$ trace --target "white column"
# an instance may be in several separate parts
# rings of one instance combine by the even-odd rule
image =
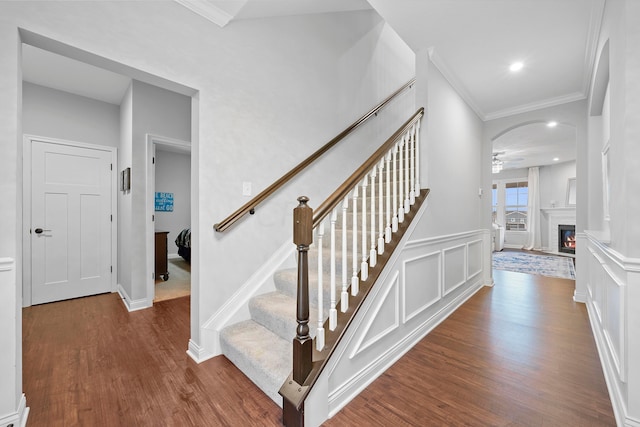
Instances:
[[[341,311],[346,312],[348,308],[349,304],[348,290],[348,283],[349,281],[347,269],[347,229],[348,227],[347,222],[348,196],[346,196],[343,202],[342,211],[342,281],[341,304]]]
[[[410,147],[411,137],[409,131],[406,136],[405,143],[404,168],[404,214],[408,213],[410,209],[409,196],[409,189],[410,185],[409,178],[409,174],[410,166],[409,168]]]
[[[398,175],[398,210],[397,208],[398,223],[404,222],[404,170],[400,169]],[[405,142],[405,136],[403,136],[399,143],[399,159],[398,161],[399,165],[404,167],[404,162],[403,162]]]
[[[334,208],[331,215],[330,225],[331,229],[330,254],[330,298],[329,323],[329,330],[334,331],[337,325],[336,292],[336,234],[337,208]]]
[[[420,133],[421,119],[416,123],[415,148],[415,189],[414,189],[416,196],[419,196],[421,191],[420,174],[420,161],[421,163],[420,154],[420,141],[419,137]]]
[[[362,252],[361,275],[361,280],[366,281],[368,277],[367,247],[367,219],[366,217],[367,213],[366,200],[367,196],[368,176],[365,176],[362,183]]]
[[[392,197],[393,205],[392,232],[397,232],[398,228],[399,219],[398,218],[398,189],[399,181],[397,164],[398,162],[399,142],[395,142],[392,152],[393,178],[393,193]]]
[[[323,248],[324,226],[324,220],[318,225],[317,232],[317,239],[318,261],[317,265],[318,289],[318,313],[316,339],[316,347],[319,351],[323,349],[325,344],[325,337],[323,325],[324,323],[323,312],[324,314],[323,305]]]
[[[386,165],[386,193],[385,197],[386,203],[386,225],[384,233],[385,235],[385,242],[388,243],[391,241],[391,236],[392,230],[391,225],[392,221],[391,216],[391,166],[390,168],[391,155],[392,149],[385,155]]]
[[[375,179],[377,175],[377,169],[375,165],[370,173],[371,179],[371,183],[370,188],[371,194],[370,221],[371,221],[370,230],[371,236],[370,240],[371,248],[370,246],[369,263],[370,267],[374,267],[377,263],[376,240],[377,242],[376,229],[376,203],[375,190],[376,186]]]
[[[415,188],[415,166],[416,162],[415,151],[415,134],[416,128],[415,123],[411,129],[411,137],[410,156],[411,154],[410,161],[410,180],[409,197],[409,201],[410,205],[415,205],[415,195],[416,197]]]
[[[379,223],[378,232],[378,236],[377,249],[378,255],[384,254],[384,247],[385,243],[384,236],[384,205],[383,192],[384,158],[382,158],[378,166],[379,192],[379,196],[378,197],[379,201],[378,210],[378,225]]]
[[[358,259],[357,232],[358,227],[357,218],[357,210],[358,188],[357,184],[353,191],[352,200],[352,207],[353,205],[352,214],[352,268],[351,291],[351,295],[356,296],[359,291],[358,266]]]

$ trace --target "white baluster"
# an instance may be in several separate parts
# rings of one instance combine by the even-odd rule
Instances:
[[[337,323],[336,294],[336,235],[335,231],[337,218],[337,208],[334,208],[331,215],[331,230],[330,253],[330,295],[329,328],[331,331],[335,330]]]
[[[392,153],[393,178],[393,192],[392,199],[393,205],[392,232],[398,232],[398,210],[397,206],[398,202],[398,172],[397,167],[399,146],[399,142],[395,142]]]
[[[384,222],[383,187],[383,183],[384,157],[380,162],[378,166],[379,189],[378,194],[379,205],[378,206],[379,225],[378,234],[377,251],[378,255],[384,254],[384,247],[385,243],[384,236]]]
[[[366,202],[367,194],[368,178],[366,175],[363,180],[362,187],[362,250],[361,277],[361,281],[366,281],[368,277],[367,247],[367,219],[366,217],[367,213]]]
[[[317,232],[318,265],[317,267],[318,283],[318,323],[316,335],[316,347],[318,351],[323,350],[325,343],[325,337],[323,325],[324,323],[323,312],[324,314],[323,305],[323,259],[322,255],[323,249],[324,225],[324,221],[318,225]]]
[[[347,257],[347,215],[348,203],[349,199],[347,195],[343,201],[342,212],[342,281],[341,304],[341,311],[346,312],[348,308],[349,304],[348,293],[348,286]]]
[[[356,296],[359,291],[358,266],[358,258],[357,235],[357,210],[358,188],[357,184],[353,191],[353,196],[352,204],[353,208],[352,213],[352,218],[353,222],[352,227],[352,271],[351,288],[351,295]]]
[[[415,168],[415,192],[416,196],[419,196],[421,191],[420,176],[420,141],[419,137],[420,135],[420,131],[421,121],[416,122],[415,151],[415,155],[416,159]]]
[[[377,173],[377,169],[375,165],[370,173],[371,179],[371,183],[370,188],[371,196],[370,219],[371,247],[369,257],[369,263],[370,267],[375,267],[377,263],[376,238],[376,217],[375,212],[376,208],[375,187],[376,189],[375,180]]]
[[[399,170],[398,187],[398,209],[397,213],[398,217],[398,222],[401,223],[404,221],[404,184],[404,174],[403,170]],[[403,159],[405,143],[405,136],[403,136],[400,141],[399,146],[399,165],[402,167],[404,164]]]
[[[391,218],[391,166],[390,168],[391,155],[392,149],[386,155],[385,159],[386,161],[386,197],[385,195],[386,203],[386,225],[384,233],[385,237],[385,242],[388,243],[391,241],[391,235],[392,231],[391,226],[392,219]]]
[[[414,124],[411,129],[411,148],[410,155],[411,153],[410,162],[410,184],[409,201],[410,205],[415,205],[415,199],[416,195],[415,190],[415,160],[416,162],[415,155],[415,131],[416,129]]]
[[[404,190],[404,214],[408,213],[410,209],[409,200],[409,167],[410,145],[410,135],[411,134],[407,133],[405,141],[404,170],[405,179],[404,182],[405,189]]]

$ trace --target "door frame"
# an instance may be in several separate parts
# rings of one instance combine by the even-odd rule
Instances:
[[[146,264],[147,290],[146,294],[149,301],[149,306],[152,306],[155,298],[155,280],[154,276],[155,244],[154,236],[155,234],[155,224],[154,220],[155,212],[155,167],[154,160],[156,153],[156,145],[169,146],[176,151],[187,153],[191,153],[192,146],[191,142],[152,134],[146,134],[146,163],[147,167],[146,176],[146,213],[147,220],[145,221],[146,225]],[[192,155],[190,158],[190,169],[193,169]],[[193,181],[189,187],[193,188]],[[191,191],[191,197],[193,197],[193,191]],[[192,199],[190,202],[193,206]],[[193,220],[193,213],[191,217]]]
[[[111,265],[113,266],[110,283],[111,292],[117,292],[117,277],[118,270],[117,261],[117,232],[118,228],[117,203],[118,176],[117,172],[117,148],[56,138],[46,137],[28,134],[23,134],[23,159],[22,164],[23,168],[22,227],[22,239],[23,243],[22,254],[22,267],[23,279],[22,294],[23,307],[31,306],[32,301],[31,252],[31,210],[32,182],[31,178],[32,164],[31,148],[33,140],[50,144],[62,145],[107,152],[111,153],[111,162],[112,166],[111,175],[111,208],[113,217],[111,231]]]

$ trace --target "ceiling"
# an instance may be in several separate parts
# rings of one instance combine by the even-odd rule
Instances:
[[[374,7],[415,52],[428,51],[434,63],[482,120],[489,120],[586,98],[595,55],[596,43],[605,0],[225,0],[174,0],[222,27],[234,20],[263,18],[279,16],[365,10]],[[131,79],[92,66],[24,45],[23,76],[27,81],[116,104],[120,101]],[[575,130],[561,126],[551,129],[540,124],[521,127],[496,140],[494,151],[506,151],[513,159],[505,167],[525,167],[533,162],[553,163],[553,158],[558,157],[565,161],[575,159]],[[508,68],[513,61],[523,61],[524,67],[519,73],[511,73]]]
[[[503,169],[527,168],[534,166],[542,166],[576,160],[576,127],[564,124],[559,124],[552,128],[545,123],[533,123],[518,127],[496,138],[493,143],[493,152],[498,155],[498,159],[504,162]]]
[[[37,48],[23,43],[22,56],[22,72],[24,81],[94,99],[116,105],[120,105],[124,95],[130,84],[131,79],[116,73]]]

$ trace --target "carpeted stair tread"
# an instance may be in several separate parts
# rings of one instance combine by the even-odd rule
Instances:
[[[253,320],[275,333],[283,339],[290,341],[295,337],[297,324],[296,317],[296,299],[279,291],[254,296],[249,303],[249,309]],[[314,307],[310,307],[310,332],[311,338],[315,337],[315,328],[311,327],[317,323],[317,309]]]
[[[292,370],[292,341],[285,340],[253,320],[249,320],[231,325],[223,329],[220,334],[220,343],[223,354],[277,404],[282,406],[282,399],[278,392],[280,388]]]

